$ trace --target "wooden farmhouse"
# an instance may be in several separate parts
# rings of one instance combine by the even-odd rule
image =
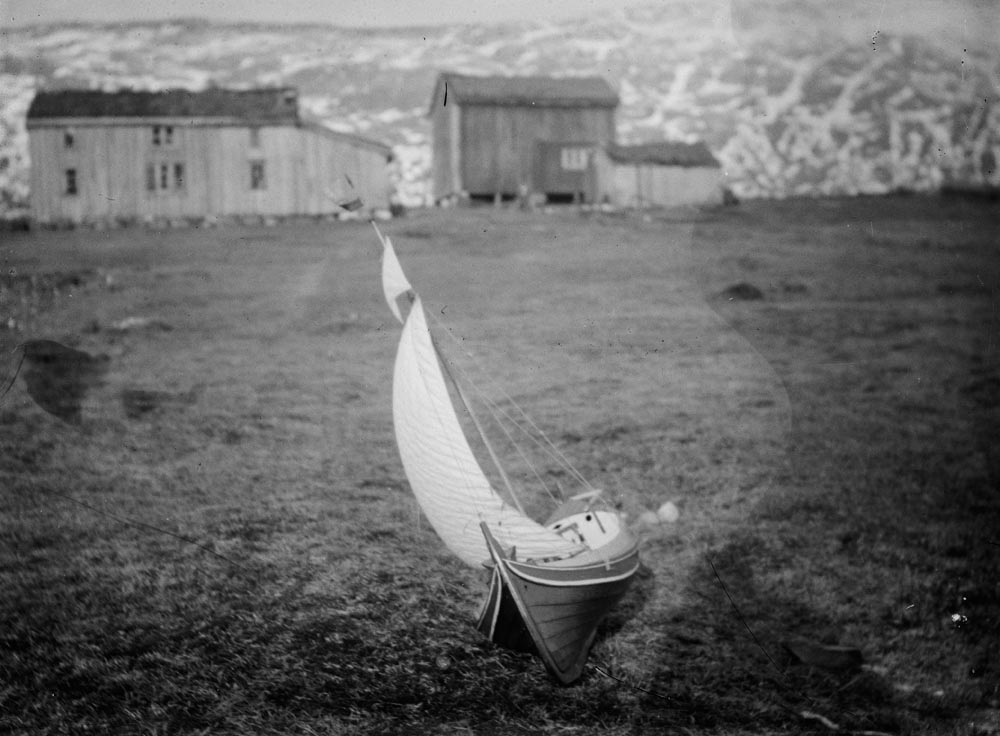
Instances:
[[[45,223],[245,216],[321,215],[338,212],[338,202],[360,197],[368,208],[387,208],[390,189],[387,164],[392,151],[384,144],[353,135],[336,132],[300,117],[295,88],[236,90],[213,88],[199,92],[176,90],[157,92],[122,91],[114,92],[68,90],[37,93],[27,113],[31,167],[30,202],[33,221]]]
[[[594,161],[600,201],[631,208],[664,207],[722,203],[723,190],[721,166],[704,143],[657,142],[647,144],[626,146],[611,144],[596,152]]]
[[[607,81],[599,77],[483,77],[444,73],[437,78],[429,111],[432,128],[432,187],[435,201],[454,196],[468,196],[475,199],[511,198],[527,192],[543,194],[550,200],[592,200],[596,190],[592,159],[594,150],[615,140],[615,114],[620,98]]]

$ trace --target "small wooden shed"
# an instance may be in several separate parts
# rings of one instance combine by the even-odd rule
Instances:
[[[31,167],[30,204],[33,220],[40,223],[252,215],[265,216],[316,215],[338,212],[337,201],[359,196],[370,209],[388,207],[390,192],[388,166],[392,150],[383,143],[334,131],[300,117],[297,92],[293,87],[243,90],[212,88],[198,92],[185,90],[108,92],[76,90],[38,92],[27,113]]]
[[[636,145],[606,145],[595,157],[595,177],[598,183],[598,200],[623,207],[665,207],[721,203],[723,195],[721,165],[703,142],[687,143],[666,141]]]
[[[590,173],[594,151],[615,139],[615,112],[620,100],[615,90],[602,77],[486,77],[444,73],[437,78],[429,111],[432,127],[432,170],[433,194],[436,201],[455,195],[467,195],[473,198],[510,198],[528,191],[555,197],[591,197],[594,185]]]

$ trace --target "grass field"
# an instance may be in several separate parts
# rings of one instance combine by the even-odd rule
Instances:
[[[712,212],[644,217],[562,211],[546,214],[487,208],[416,212],[383,225],[428,309],[445,323],[444,347],[503,386],[595,485],[606,488],[632,519],[670,499],[681,509],[677,524],[639,527],[644,569],[628,597],[603,627],[583,680],[573,687],[556,686],[537,659],[492,647],[472,627],[487,576],[452,559],[418,514],[395,452],[389,385],[398,329],[381,298],[377,240],[361,222],[154,232],[139,230],[7,233],[0,244],[0,342],[8,375],[18,342],[45,337],[109,359],[105,380],[86,395],[80,424],[64,422],[38,408],[18,378],[0,407],[0,731],[9,733],[418,734],[821,733],[1000,734],[1000,264],[997,203],[941,198],[897,197],[748,203]],[[860,648],[862,667],[824,667],[795,656],[796,642]]]

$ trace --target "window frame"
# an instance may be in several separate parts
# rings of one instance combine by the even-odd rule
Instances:
[[[153,124],[151,128],[151,142],[153,146],[158,148],[173,147],[175,143],[175,139],[174,134],[175,130],[175,126],[168,124]]]
[[[145,190],[148,196],[163,196],[171,194],[183,193],[187,192],[187,169],[185,161],[176,159],[168,160],[156,159],[147,162],[145,168]]]
[[[590,148],[585,146],[567,146],[560,149],[560,167],[562,171],[573,172],[585,171],[589,168],[592,152]]]
[[[249,162],[250,167],[249,172],[249,189],[252,191],[265,191],[267,188],[266,163],[264,159],[251,159]]]

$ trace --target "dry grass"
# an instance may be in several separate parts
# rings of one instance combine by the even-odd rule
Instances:
[[[568,211],[550,215],[484,209],[420,212],[387,225],[411,279],[456,339],[450,345],[466,367],[484,366],[595,483],[608,488],[632,516],[671,498],[682,508],[678,524],[643,533],[644,575],[603,631],[582,682],[558,688],[535,659],[493,648],[471,626],[486,580],[449,557],[416,513],[392,443],[388,391],[396,328],[380,298],[376,242],[367,226],[341,223],[158,233],[135,231],[11,234],[1,246],[0,317],[18,328],[0,333],[0,349],[32,336],[53,339],[112,358],[105,384],[87,397],[81,426],[67,425],[33,405],[19,380],[0,408],[0,730],[16,733],[720,733],[826,732],[819,714],[848,732],[1000,734],[1000,466],[991,439],[1000,436],[995,205],[946,199],[888,198],[750,204],[689,217],[624,218]],[[792,638],[860,646],[867,664],[861,671],[824,671],[795,664],[779,643]]]

